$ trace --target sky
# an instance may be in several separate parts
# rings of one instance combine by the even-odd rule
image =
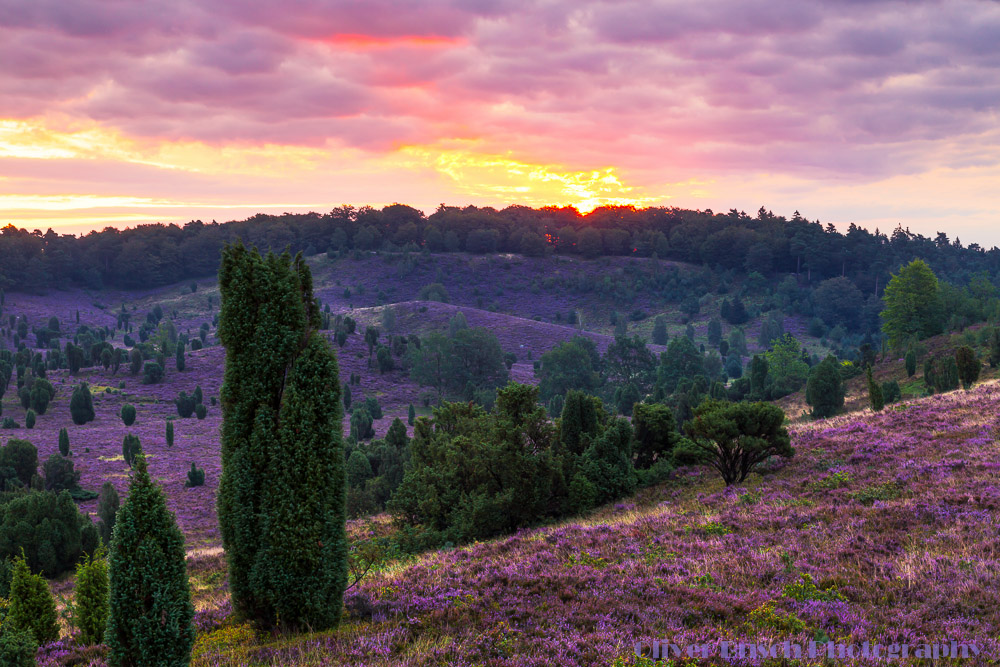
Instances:
[[[431,212],[439,205],[573,205],[584,211],[606,204],[772,212],[890,231],[898,224],[929,236],[940,230],[966,244],[1000,245],[1000,3],[996,0],[696,0],[283,0],[0,0],[0,224],[75,233],[108,225],[242,219],[258,212],[327,211],[342,204],[381,206],[397,202]]]

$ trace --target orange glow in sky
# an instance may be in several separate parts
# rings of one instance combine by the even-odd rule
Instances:
[[[565,0],[543,3],[398,3],[391,0],[267,3],[177,0],[166,15],[141,3],[82,3],[78,12],[67,12],[56,2],[40,2],[0,26],[0,224],[71,230],[197,219],[240,219],[258,212],[327,211],[342,204],[381,206],[399,201],[430,212],[441,204],[573,206],[584,212],[605,204],[755,211],[761,206],[788,217],[796,209],[812,220],[890,229],[899,224],[931,237],[938,231],[989,247],[1000,242],[1000,128],[996,121],[1000,71],[995,59],[1000,3],[983,0],[904,4],[880,0],[843,6],[794,0],[707,0],[701,3]]]

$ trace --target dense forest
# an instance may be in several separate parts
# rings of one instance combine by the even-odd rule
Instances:
[[[714,270],[772,275],[795,273],[810,285],[832,277],[847,277],[865,294],[879,294],[893,272],[914,258],[923,258],[941,279],[958,286],[969,284],[976,275],[993,279],[1000,273],[1000,249],[952,241],[942,232],[932,239],[898,227],[889,235],[851,225],[846,233],[795,213],[790,220],[761,208],[755,218],[734,209],[726,213],[668,208],[601,207],[584,216],[574,208],[510,206],[504,209],[441,206],[430,217],[409,206],[397,204],[381,208],[341,206],[326,214],[257,215],[245,220],[224,223],[193,221],[182,226],[153,224],[122,230],[109,227],[79,237],[6,226],[0,232],[0,287],[33,291],[66,286],[135,288],[152,287],[216,273],[222,246],[237,238],[257,247],[313,253],[347,251],[513,252],[536,256],[554,253],[587,257],[634,255],[701,264]]]

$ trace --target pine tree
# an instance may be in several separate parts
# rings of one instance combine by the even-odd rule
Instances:
[[[408,423],[410,426],[414,425],[416,417],[415,409],[412,403],[408,407]]]
[[[185,362],[184,345],[178,344],[176,350],[175,364],[177,371],[181,372],[185,370]]]
[[[95,419],[95,413],[93,405],[93,399],[88,384],[85,382],[77,386],[74,390],[71,397],[70,406],[71,416],[74,423],[78,425],[83,425]]]
[[[347,559],[344,456],[341,435],[342,411],[337,358],[320,331],[320,309],[312,294],[312,277],[302,257],[269,254],[265,257],[238,244],[225,247],[218,277],[223,305],[217,333],[227,352],[222,391],[222,471],[218,494],[218,516],[229,569],[229,582],[235,612],[261,627],[321,630],[338,624],[347,576]]]
[[[166,421],[166,430],[165,437],[167,446],[173,447],[174,441],[174,427],[172,421]]]
[[[59,633],[55,602],[44,578],[39,574],[32,574],[22,553],[14,562],[10,588],[10,606],[3,625],[9,624],[13,629],[27,631],[38,645],[49,643],[58,639]]]
[[[128,497],[119,511],[110,548],[109,563],[110,589],[110,612],[105,639],[109,649],[109,663],[112,667],[171,666],[188,664],[195,634],[192,623],[194,611],[191,601],[185,561],[184,540],[173,515],[168,509],[162,492],[149,476],[145,456],[140,453],[135,460],[135,472],[129,486]]]

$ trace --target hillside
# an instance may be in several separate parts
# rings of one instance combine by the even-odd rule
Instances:
[[[995,609],[1000,605],[1000,487],[996,484],[1000,465],[1000,384],[991,383],[972,390],[906,402],[880,415],[849,415],[794,428],[795,458],[750,478],[744,486],[727,489],[707,471],[683,471],[675,480],[585,519],[522,532],[512,537],[431,554],[369,578],[348,599],[349,618],[338,631],[308,637],[258,638],[245,626],[223,627],[199,637],[194,664],[539,665],[593,665],[634,664],[632,643],[664,637],[679,645],[758,640],[762,642],[829,640],[844,644],[974,642],[985,655],[998,655]],[[192,556],[192,570],[220,567],[217,556]],[[203,604],[221,597],[207,592]]]
[[[247,627],[230,625],[225,568],[215,513],[215,493],[220,473],[218,396],[226,357],[211,325],[204,350],[186,352],[186,370],[177,372],[169,358],[164,382],[147,386],[124,365],[117,373],[99,367],[47,372],[57,395],[30,431],[15,391],[7,391],[1,406],[19,427],[0,431],[0,438],[25,438],[37,445],[40,463],[57,452],[58,429],[68,427],[73,460],[85,489],[96,490],[110,480],[124,497],[130,472],[120,453],[125,433],[137,434],[187,541],[189,569],[199,615],[195,664],[552,665],[630,664],[633,642],[668,636],[674,643],[825,638],[847,643],[938,638],[996,641],[992,610],[997,607],[998,428],[1000,386],[991,381],[973,390],[920,399],[922,370],[907,380],[900,359],[881,359],[874,370],[878,380],[898,379],[905,400],[876,416],[867,411],[863,376],[848,382],[847,409],[859,412],[820,422],[805,421],[802,392],[779,402],[794,421],[796,456],[729,490],[707,470],[680,469],[669,482],[584,518],[520,532],[515,536],[391,563],[350,593],[342,629],[318,636],[258,637]],[[686,317],[669,303],[637,292],[634,301],[616,301],[613,291],[575,291],[545,275],[621,275],[650,259],[579,260],[450,255],[431,262],[379,256],[362,259],[311,257],[318,296],[331,313],[350,315],[361,325],[337,352],[342,380],[358,374],[353,401],[374,395],[385,413],[374,425],[379,436],[413,404],[420,415],[430,412],[420,401],[430,388],[416,385],[399,369],[381,374],[368,364],[364,325],[381,327],[385,307],[396,315],[392,334],[442,331],[460,310],[471,327],[485,327],[496,335],[504,351],[516,354],[511,379],[534,383],[533,361],[560,342],[582,334],[603,351],[613,339],[609,312],[642,311],[627,330],[649,338],[654,315],[665,314],[671,338],[683,335]],[[7,293],[3,317],[25,315],[33,328],[55,315],[67,333],[82,325],[113,328],[123,303],[136,325],[157,305],[181,332],[196,332],[219,312],[219,291],[213,280],[146,290]],[[83,379],[91,384],[98,418],[83,426],[71,425],[68,406],[72,386]],[[209,410],[205,420],[179,418],[172,400],[198,386],[203,390]],[[722,296],[711,292],[692,321],[697,343],[705,342],[708,319],[717,315]],[[977,331],[968,332],[925,340],[926,355],[949,354]],[[811,352],[824,353],[823,341],[807,335],[803,318],[786,316],[783,327],[805,341]],[[393,528],[383,516],[350,524],[352,535],[388,534]],[[420,288],[443,278],[450,303],[420,300]],[[206,471],[205,486],[184,488],[191,461]],[[117,414],[126,401],[137,407],[137,421],[126,428]],[[752,353],[761,321],[757,318],[744,327]],[[72,595],[72,576],[51,583],[56,593]],[[165,445],[166,421],[175,424],[175,445]],[[67,664],[55,646],[46,665]],[[576,311],[584,325],[569,325],[569,311]],[[85,501],[80,509],[94,513],[97,501]],[[111,340],[122,347],[121,330]]]

